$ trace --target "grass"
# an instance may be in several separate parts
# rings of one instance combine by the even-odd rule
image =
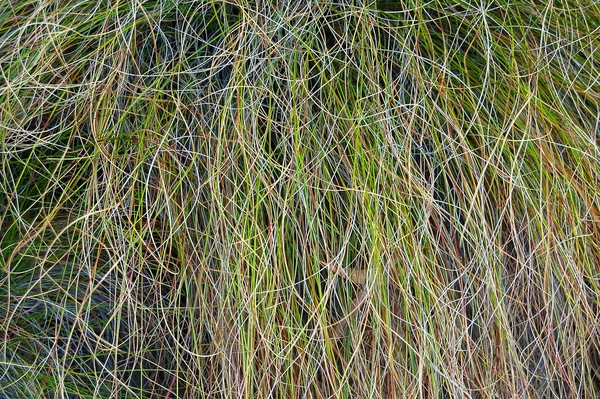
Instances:
[[[592,398],[600,395],[600,9],[595,0],[540,2],[532,0],[462,1],[239,1],[191,0],[111,1],[13,0],[0,6],[0,398],[201,398],[205,397],[410,398]]]

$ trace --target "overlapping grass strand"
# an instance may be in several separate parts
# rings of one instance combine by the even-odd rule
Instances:
[[[547,2],[519,0],[479,1],[242,1],[191,0],[111,1],[13,0],[0,6],[0,397],[13,398],[350,398],[485,398],[508,397],[538,398],[597,397],[600,392],[600,8],[594,0]]]

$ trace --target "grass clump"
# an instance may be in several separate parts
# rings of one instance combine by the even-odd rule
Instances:
[[[482,2],[342,1],[267,1],[159,0],[133,2],[16,0],[0,5],[0,398],[390,397],[452,398],[539,397],[597,397],[600,393],[599,311],[600,277],[600,8],[595,1],[544,2],[512,0]]]

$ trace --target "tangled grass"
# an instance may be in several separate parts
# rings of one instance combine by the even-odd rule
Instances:
[[[383,1],[135,0],[12,0],[0,4],[0,397],[5,398],[345,398],[591,398],[600,396],[600,5],[594,0]]]

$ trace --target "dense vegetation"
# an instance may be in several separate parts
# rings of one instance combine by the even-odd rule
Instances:
[[[594,0],[401,1],[263,0],[14,0],[0,2],[0,398],[321,398],[557,398],[600,397],[600,5]]]

